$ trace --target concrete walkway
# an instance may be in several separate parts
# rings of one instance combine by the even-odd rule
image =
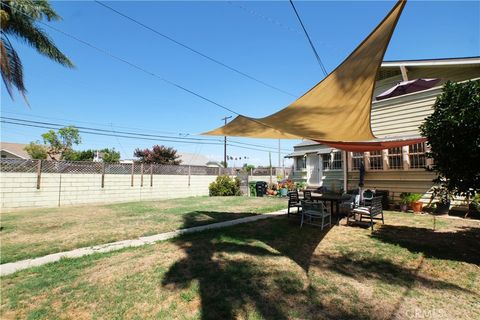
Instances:
[[[135,239],[125,240],[88,247],[80,248],[68,251],[51,254],[41,257],[13,262],[0,265],[0,276],[5,276],[30,267],[39,266],[57,261],[63,258],[76,258],[96,253],[105,253],[129,247],[137,247],[173,238],[184,234],[198,232],[210,229],[215,229],[264,219],[272,217],[286,214],[286,209],[279,211],[226,221],[173,231]]]

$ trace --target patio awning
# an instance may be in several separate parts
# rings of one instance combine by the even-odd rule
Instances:
[[[319,83],[287,107],[269,116],[262,118],[252,118],[240,115],[226,125],[203,134],[208,135],[235,136],[259,138],[292,139],[306,138],[330,145],[337,143],[362,142],[376,139],[372,132],[370,121],[372,99],[376,76],[379,69],[389,42],[406,1],[400,0],[383,20],[365,40],[331,73]]]

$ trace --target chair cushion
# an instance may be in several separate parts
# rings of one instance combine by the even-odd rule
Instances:
[[[352,211],[355,213],[357,213],[368,214],[369,216],[370,212],[368,208],[357,208]]]

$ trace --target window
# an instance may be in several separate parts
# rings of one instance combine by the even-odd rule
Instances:
[[[304,156],[300,157],[296,157],[295,159],[296,163],[295,166],[296,170],[301,170],[306,169],[306,157],[302,157]]]
[[[392,148],[388,149],[388,158],[389,168],[392,169],[403,169],[402,147],[395,147],[397,148]]]
[[[370,170],[383,170],[383,162],[382,151],[380,150],[378,151],[371,151],[370,154]]]
[[[332,169],[334,170],[338,170],[342,169],[342,155],[341,151],[337,151],[333,153]]]
[[[425,143],[418,143],[409,146],[409,154],[410,168],[425,168],[426,164],[425,149]]]
[[[328,170],[330,169],[331,159],[331,155],[329,154],[323,154],[321,155],[322,159],[323,170]]]
[[[352,155],[352,169],[355,170],[360,170],[360,169],[362,162],[364,154],[360,152],[353,152]]]

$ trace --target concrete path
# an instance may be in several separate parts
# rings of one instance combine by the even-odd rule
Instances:
[[[96,253],[104,253],[121,249],[128,247],[137,247],[173,238],[184,234],[197,232],[211,229],[215,229],[255,221],[286,214],[286,210],[280,210],[280,211],[263,214],[205,225],[158,234],[150,236],[142,237],[135,239],[125,240],[88,247],[80,248],[68,251],[51,254],[41,257],[13,262],[0,265],[0,276],[5,276],[30,267],[39,266],[57,261],[63,258],[76,258]]]

